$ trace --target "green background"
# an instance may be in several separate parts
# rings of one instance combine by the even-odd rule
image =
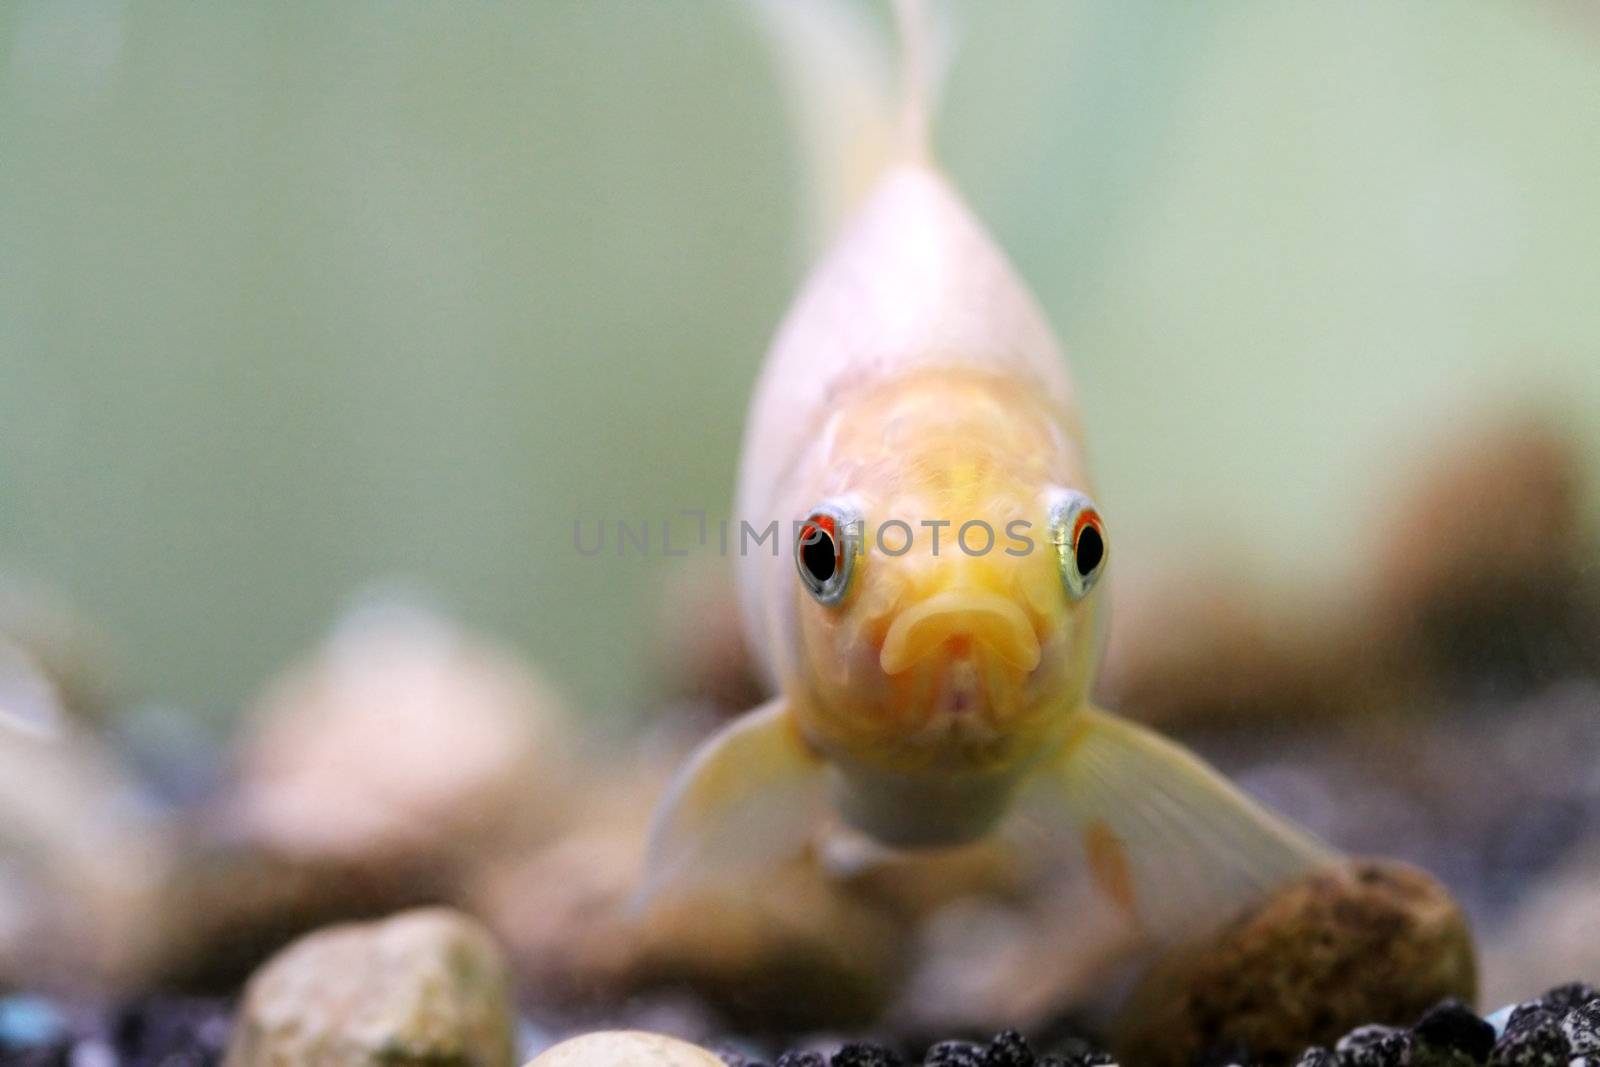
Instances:
[[[746,398],[766,341],[801,273],[802,166],[765,44],[748,12],[725,1],[216,3],[13,0],[0,6],[0,568],[59,588],[111,634],[128,689],[221,716],[321,634],[354,593],[390,581],[428,590],[475,625],[515,641],[598,714],[644,702],[652,597],[670,561],[578,559],[571,546],[574,519],[654,519],[682,508],[726,509]],[[1382,512],[1400,458],[1466,414],[1525,399],[1552,408],[1600,452],[1600,19],[1586,5],[1547,3],[1002,3],[958,6],[959,43],[937,140],[950,170],[1033,285],[1067,344],[1080,385],[1103,499],[1126,559],[1230,551],[1276,582],[1337,584],[1355,571],[1347,531]]]

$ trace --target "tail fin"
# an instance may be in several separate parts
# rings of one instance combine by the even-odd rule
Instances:
[[[930,125],[949,52],[949,20],[935,0],[892,0],[900,43],[898,71],[885,36],[864,0],[758,0],[754,5],[773,51],[809,173],[808,233],[812,252],[826,240],[861,201],[883,171],[900,162],[930,163]]]

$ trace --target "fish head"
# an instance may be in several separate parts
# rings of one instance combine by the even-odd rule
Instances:
[[[853,764],[897,772],[936,771],[1002,772],[1019,767],[1043,750],[1088,689],[1097,649],[1095,589],[1108,561],[1104,526],[1091,500],[1082,490],[1032,484],[989,466],[945,459],[919,468],[938,477],[893,477],[888,493],[867,484],[819,503],[797,528],[795,562],[800,593],[795,597],[796,677],[791,685],[802,724],[817,746]]]

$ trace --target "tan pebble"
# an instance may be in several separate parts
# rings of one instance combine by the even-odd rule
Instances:
[[[1350,860],[1291,884],[1211,939],[1156,963],[1124,1009],[1114,1044],[1121,1061],[1160,1066],[1185,1064],[1215,1048],[1241,1042],[1259,1062],[1289,1062],[1308,1045],[1332,1045],[1340,1035],[1365,1022],[1407,1026],[1437,1001],[1453,996],[1471,1004],[1476,995],[1477,971],[1473,939],[1459,906],[1433,878],[1418,869],[1388,861]]]
[[[399,607],[373,607],[346,619],[314,657],[285,674],[259,701],[239,753],[240,783],[228,806],[243,835],[284,855],[414,867],[420,858],[448,867],[463,849],[488,849],[503,841],[545,836],[561,823],[569,758],[567,720],[560,703],[541,679],[516,657],[436,617]]]
[[[526,1067],[724,1067],[723,1062],[715,1055],[699,1047],[671,1037],[640,1031],[611,1031],[592,1033],[571,1039],[551,1048],[531,1061]]]
[[[447,909],[425,909],[403,913],[381,922],[331,927],[303,938],[267,962],[249,981],[226,1054],[226,1067],[271,1067],[300,1063],[328,1067],[418,1067],[456,1063],[465,1067],[509,1067],[514,1061],[514,1018],[507,971],[499,951],[478,923]]]

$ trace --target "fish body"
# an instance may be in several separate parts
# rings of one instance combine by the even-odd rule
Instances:
[[[1174,934],[1232,911],[1248,898],[1329,858],[1325,847],[1264,811],[1179,747],[1089,705],[1110,539],[1093,497],[1076,402],[1062,351],[1037,302],[914,134],[818,265],[779,330],[759,379],[744,438],[737,508],[743,532],[780,530],[778,539],[735,545],[747,635],[777,696],[709,740],[680,775],[659,811],[648,858],[647,894],[687,880],[735,878],[804,849],[834,820],[892,849],[953,846],[994,834],[1014,812],[1032,811],[1053,838],[1085,864],[1105,899],[1141,927]]]

